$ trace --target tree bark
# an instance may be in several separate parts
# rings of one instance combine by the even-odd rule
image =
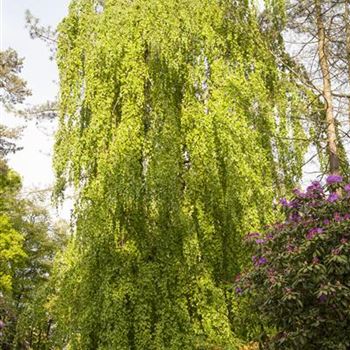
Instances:
[[[345,9],[344,15],[345,19],[346,37],[346,55],[347,59],[348,77],[348,84],[350,84],[350,8],[349,10],[350,4],[350,0],[346,0],[345,5],[344,3]],[[350,98],[349,96],[348,101],[349,125],[350,123]]]
[[[318,52],[319,60],[323,81],[323,95],[325,102],[325,107],[327,127],[327,135],[329,158],[330,166],[328,171],[332,174],[339,174],[339,158],[337,146],[336,128],[335,123],[332,95],[331,81],[327,47],[327,42],[325,28],[320,0],[315,0],[316,20],[317,30]]]

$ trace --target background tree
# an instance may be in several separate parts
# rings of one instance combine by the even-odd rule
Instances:
[[[1,214],[0,219],[0,250],[1,254],[0,263],[0,287],[2,297],[12,290],[13,281],[15,272],[14,269],[14,264],[25,257],[25,253],[23,247],[23,236],[17,231],[16,231],[10,219],[7,209],[13,198],[13,194],[17,192],[20,186],[20,180],[17,174],[10,170],[8,168],[5,162],[1,161],[0,166],[0,195],[1,193],[0,201],[0,210]]]
[[[295,57],[305,68],[309,77],[307,80],[303,79],[304,83],[311,87],[322,103],[324,112],[324,118],[320,120],[320,125],[318,129],[323,131],[317,135],[325,138],[320,143],[327,142],[328,160],[323,166],[324,171],[336,174],[342,170],[343,174],[348,174],[348,159],[346,153],[348,146],[348,110],[349,84],[349,61],[347,56],[348,34],[348,1],[321,1],[315,0],[293,1],[286,1],[287,7],[287,27],[289,31],[285,37],[288,46],[294,48]]]
[[[1,321],[6,325],[2,331],[3,335],[0,339],[1,349],[20,349],[28,347],[35,349],[43,349],[49,343],[51,334],[49,325],[52,321],[45,306],[48,301],[48,281],[55,253],[64,246],[65,236],[66,231],[52,225],[48,212],[38,200],[23,199],[20,194],[21,188],[20,177],[1,160],[0,186],[1,190],[0,207],[0,292],[0,309]]]
[[[30,90],[27,88],[26,83],[19,75],[23,66],[23,59],[19,58],[17,52],[12,49],[9,49],[5,51],[0,51],[0,102],[4,107],[9,108],[14,105],[23,102],[26,97],[30,94]],[[0,157],[3,157],[10,152],[18,150],[13,140],[19,136],[20,129],[8,128],[2,124],[0,124]]]
[[[39,198],[31,198],[27,195],[25,200],[21,193],[22,188],[20,176],[7,165],[6,156],[11,152],[19,150],[14,141],[19,135],[19,129],[11,129],[0,124],[0,319],[1,327],[0,348],[5,349],[21,349],[25,348],[38,349],[49,348],[52,321],[45,306],[48,299],[48,281],[55,252],[63,247],[65,237],[62,229],[54,227],[50,220],[48,211],[44,208],[43,203]],[[5,108],[10,109],[15,105],[21,104],[30,93],[20,75],[24,59],[19,59],[17,54],[14,50],[10,49],[0,53],[0,101]]]

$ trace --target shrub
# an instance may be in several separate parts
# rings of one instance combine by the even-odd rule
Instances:
[[[249,308],[256,314],[264,325],[260,339],[266,339],[262,344],[265,349],[350,349],[350,201],[350,184],[344,184],[340,176],[332,175],[327,178],[326,185],[322,186],[319,182],[315,181],[307,188],[306,193],[296,189],[291,200],[282,199],[280,202],[286,215],[286,220],[266,228],[264,234],[250,233],[244,238],[252,250],[252,266],[236,278],[235,289],[244,306],[248,300]]]

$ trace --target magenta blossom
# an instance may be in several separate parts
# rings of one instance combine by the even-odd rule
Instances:
[[[323,189],[319,181],[313,181],[311,185],[307,187],[306,192],[308,196],[309,197],[313,198],[318,197],[322,194],[323,194]]]
[[[300,189],[296,188],[292,190],[294,191],[293,192],[297,197],[304,198],[306,197],[306,193],[302,192]]]
[[[331,203],[336,202],[339,198],[338,194],[334,192],[332,192],[327,199],[327,201]]]
[[[344,189],[346,192],[350,192],[350,184],[346,184],[344,187]]]
[[[280,204],[284,207],[288,207],[289,205],[289,203],[286,198],[281,198],[279,201]]]
[[[325,294],[321,294],[318,299],[319,299],[320,302],[323,303],[327,301],[327,296]]]
[[[254,263],[255,266],[260,266],[267,263],[267,259],[265,257],[261,257],[253,256],[252,259]]]
[[[239,295],[243,293],[243,292],[242,288],[238,287],[235,289],[236,294],[240,294]]]
[[[314,238],[316,235],[321,234],[323,233],[323,229],[321,228],[313,228],[309,230],[306,236],[306,239],[310,240]]]
[[[343,220],[343,217],[339,214],[341,213],[336,212],[335,214],[334,212],[334,220],[337,222],[339,222]]]
[[[326,181],[328,185],[339,183],[343,181],[343,180],[342,176],[338,175],[331,175],[327,177]]]
[[[296,223],[300,221],[301,219],[299,213],[296,212],[292,213],[289,217],[289,221],[292,222]]]

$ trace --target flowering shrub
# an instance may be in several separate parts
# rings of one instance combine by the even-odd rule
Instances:
[[[235,289],[238,296],[248,303],[252,312],[257,313],[265,326],[259,339],[264,339],[264,347],[270,349],[350,349],[350,184],[343,184],[341,176],[333,175],[328,177],[325,186],[315,181],[307,188],[306,193],[295,189],[293,198],[289,201],[285,199],[280,200],[286,215],[287,220],[267,228],[265,234],[253,233],[244,237],[253,250],[252,267],[236,278]]]

